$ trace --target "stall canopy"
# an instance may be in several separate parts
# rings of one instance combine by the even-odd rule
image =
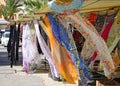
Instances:
[[[83,6],[80,10],[81,13],[95,11],[104,10],[113,8],[114,7],[119,7],[120,5],[120,0],[86,0],[85,4]],[[46,5],[45,7],[37,11],[36,14],[39,13],[37,14],[44,13],[48,13],[53,11]]]

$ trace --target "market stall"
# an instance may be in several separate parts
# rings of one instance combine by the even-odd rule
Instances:
[[[116,0],[112,1],[94,0],[88,0],[83,3],[82,1],[78,1],[74,0],[73,1],[69,0],[68,2],[59,0],[58,1],[57,3],[57,0],[49,3],[48,6],[45,7],[36,12],[36,14],[47,14],[49,18],[50,24],[52,24],[52,29],[54,29],[56,24],[54,25],[51,23],[54,22],[58,22],[62,24],[65,28],[68,28],[67,25],[68,23],[70,24],[74,27],[72,28],[78,29],[78,30],[85,39],[86,40],[83,47],[82,52],[84,53],[81,58],[80,56],[79,60],[82,64],[81,63],[82,66],[80,68],[81,70],[86,69],[84,71],[86,74],[83,73],[83,76],[81,76],[80,79],[81,81],[83,80],[82,85],[83,84],[85,79],[88,80],[86,79],[90,77],[87,76],[87,69],[83,64],[85,63],[82,60],[87,58],[87,60],[91,58],[91,56],[93,61],[91,62],[92,66],[96,59],[99,60],[100,60],[100,65],[102,64],[104,68],[101,69],[104,70],[105,76],[109,78],[113,76],[111,74],[114,70],[115,72],[115,69],[111,54],[111,51],[114,49],[112,45],[112,50],[109,46],[108,48],[108,42],[110,41],[106,39],[108,38],[109,40],[110,37],[109,32],[111,32],[110,28],[111,28],[116,19],[114,18],[117,17],[118,21],[120,19],[116,16],[119,14],[119,11],[120,1]],[[80,13],[87,15],[85,14],[87,14],[90,16],[88,13],[92,12],[96,12],[98,14],[104,14],[103,12],[104,10],[106,14],[110,14],[110,16],[112,12],[113,14],[111,17],[111,21],[109,16],[107,19],[105,15],[105,20],[103,25],[104,25],[104,29],[100,28],[105,31],[103,31],[99,34],[93,27],[84,17],[80,17]],[[55,34],[57,34],[58,33],[53,30],[53,34],[59,43],[59,41],[60,41]],[[63,40],[62,40],[64,45],[69,52],[73,53],[75,53],[70,51],[66,44],[65,45]],[[58,21],[53,20],[52,22],[52,14],[51,16],[50,14],[51,12],[54,16],[53,18],[56,18]],[[77,3],[76,6],[72,5],[72,4],[76,4],[73,2],[75,2],[79,3],[79,6]],[[119,38],[117,35],[117,41],[115,45],[118,43]],[[45,25],[41,22],[40,24],[45,28]],[[85,29],[83,30],[77,28],[81,28],[80,27]],[[81,77],[88,77],[84,79]],[[73,62],[76,61],[72,58]],[[89,31],[87,28],[88,28],[92,31]],[[90,57],[85,57],[85,55],[88,56]],[[86,47],[85,45],[90,45]],[[88,49],[92,49],[90,50],[88,52]],[[109,35],[104,35],[104,34],[108,34]],[[47,19],[46,22],[49,22],[48,21]],[[109,21],[109,25],[107,24]],[[98,27],[96,26],[94,25],[94,27]],[[51,52],[54,52],[54,48],[53,51]],[[114,12],[111,11],[115,10],[114,11]],[[44,22],[45,22],[45,21],[43,18]],[[116,32],[119,33],[119,32],[120,31]],[[73,63],[75,64],[77,62]],[[106,25],[105,23],[106,20]],[[88,32],[90,33],[85,33]],[[60,35],[59,32],[58,34]],[[59,68],[58,65],[57,67]],[[67,23],[65,22],[69,22]],[[100,23],[99,21],[98,23]],[[86,26],[87,23],[87,27]],[[58,27],[57,25],[56,27]],[[85,30],[86,27],[86,31]],[[105,28],[107,28],[106,30]],[[108,27],[109,29],[108,31]],[[57,31],[59,31],[58,29]],[[94,33],[94,37],[93,35]],[[107,46],[106,44],[107,42]],[[52,44],[51,46],[53,46]],[[66,77],[65,79],[67,79]],[[78,8],[77,6],[78,5]],[[81,21],[83,22],[80,22]],[[48,25],[47,23],[46,24]],[[62,33],[61,34],[62,36]]]
[[[114,74],[115,71],[117,75],[116,69],[117,70],[119,71],[119,66],[120,62],[119,51],[120,45],[119,47],[120,33],[119,23],[120,19],[120,9],[119,11],[120,1],[118,0],[113,0],[115,1],[109,0],[55,0],[50,2],[47,6],[37,11],[34,15],[17,20],[17,22],[24,22],[23,25],[23,33],[22,37],[23,41],[23,65],[24,71],[28,73],[32,71],[33,72],[36,67],[36,66],[40,61],[38,54],[36,43],[36,37],[38,38],[38,42],[40,46],[43,53],[46,57],[50,66],[50,70],[52,75],[52,78],[56,79],[57,78],[61,78],[65,80],[66,82],[74,84],[78,79],[79,80],[83,86],[89,84],[87,83],[91,82],[95,73],[99,74],[100,76],[93,79],[96,81],[100,78],[108,81],[118,76]],[[47,36],[49,41],[49,47],[48,45],[45,41],[44,36],[43,37],[41,31],[42,29]],[[39,17],[34,17],[37,15]],[[113,31],[115,35],[111,35],[113,34]],[[117,52],[117,57],[116,55]]]

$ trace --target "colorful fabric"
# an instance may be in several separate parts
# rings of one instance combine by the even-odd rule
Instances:
[[[111,54],[113,58],[114,63],[116,70],[118,68],[120,63],[120,59],[118,57],[118,48],[116,47],[112,52]]]
[[[102,31],[101,37],[106,41],[110,30],[113,23],[113,21],[110,21],[105,27],[103,33]]]
[[[56,13],[63,13],[65,11],[77,10],[81,8],[82,7],[85,0],[71,0],[73,1],[69,4],[67,5],[63,5],[56,3],[54,0],[49,3],[49,7]]]
[[[81,52],[81,56],[84,60],[88,60],[89,61],[93,55],[95,50],[94,46],[89,44],[89,42],[87,41],[85,41]]]
[[[65,16],[64,19],[67,19],[65,20],[71,22],[71,24],[77,28],[79,32],[83,35],[86,40],[86,42],[87,40],[90,46],[91,44],[96,51],[97,51],[97,55],[101,62],[104,68],[105,77],[106,75],[109,79],[111,77],[111,73],[114,72],[115,68],[113,63],[112,58],[104,41],[99,35],[95,29],[86,18],[82,17],[81,17],[79,13],[75,13],[77,14]],[[67,20],[68,19],[70,20]]]
[[[109,16],[109,14],[106,16],[103,28],[101,32],[101,36],[104,40],[105,41],[106,41],[111,28],[114,20],[115,14],[114,12],[113,14],[110,14]],[[95,51],[93,56],[91,60],[92,61],[94,62],[97,56],[97,52]]]
[[[78,52],[81,52],[83,46],[85,41],[84,37],[81,35],[79,31],[75,30],[73,30],[73,36],[75,43],[77,47]]]
[[[77,48],[72,34],[71,29],[73,29],[68,26],[66,29],[67,32],[70,40],[70,44],[72,47],[72,51],[71,52],[76,58],[77,56],[77,63],[79,75],[79,79],[81,80],[83,86],[84,85],[85,85],[90,78],[90,75],[85,64],[83,60],[79,54],[77,50]],[[68,24],[63,24],[65,28],[65,26]]]
[[[40,66],[41,60],[40,56],[37,50],[36,39],[35,30],[32,24],[31,26],[27,24],[23,26],[23,30],[22,43],[22,47],[23,61],[23,69],[26,73],[30,73],[34,72],[36,68]]]
[[[89,20],[93,25],[94,23],[95,22],[98,15],[94,13],[90,13]]]
[[[106,17],[103,29],[101,35],[102,38],[106,41],[111,28],[114,21],[114,18],[116,13],[114,13],[110,15],[108,14]]]
[[[101,30],[102,31],[105,20],[105,16],[107,15],[98,15],[94,23],[94,25],[99,34],[101,34]]]
[[[90,77],[84,63],[82,59],[79,55],[77,51],[77,49],[74,41],[73,40],[72,33],[68,32],[68,30],[64,28],[62,24],[58,23],[59,22],[55,20],[57,19],[53,18],[53,16],[54,15],[50,14],[48,16],[52,27],[53,35],[55,35],[55,37],[60,37],[55,39],[57,39],[61,40],[61,43],[59,44],[63,44],[64,47],[69,51],[70,55],[72,58],[73,63],[74,61],[75,66],[78,62],[79,60],[78,68],[81,69],[82,69],[81,75],[80,76],[82,77],[80,77],[82,81],[84,81],[85,84],[85,79],[87,81]],[[84,77],[84,80],[83,79]]]
[[[117,51],[119,59],[120,59],[120,58],[120,39],[117,45],[118,53]]]
[[[68,53],[64,47],[60,45],[54,37],[52,31],[52,30],[49,19],[47,18],[49,17],[45,17],[44,19],[45,25],[41,20],[40,23],[41,25],[44,29],[49,38],[50,42],[51,51],[54,62],[55,62],[56,66],[58,69],[60,73],[64,78],[67,82],[71,83],[75,83],[75,82],[78,78],[78,74],[77,69],[74,64],[71,58]]]
[[[63,46],[70,52],[72,50],[72,46],[70,44],[70,40],[68,36],[68,34],[63,26],[64,25],[62,25],[56,21],[56,20],[51,13],[50,15],[49,13],[48,18],[49,18],[52,29],[53,34],[57,41]],[[75,65],[76,65],[76,60],[74,56],[73,55],[72,59]]]
[[[113,24],[110,31],[106,42],[110,52],[112,52],[112,51],[115,47],[120,39],[120,22],[119,24],[120,18],[120,10],[119,10],[116,16]]]
[[[37,21],[34,21],[34,25],[35,27],[38,40],[39,43],[43,53],[44,53],[45,56],[48,61],[50,68],[51,73],[53,78],[56,78],[54,77],[59,78],[59,73],[52,58],[52,56],[49,48],[43,38],[39,30],[39,25]]]

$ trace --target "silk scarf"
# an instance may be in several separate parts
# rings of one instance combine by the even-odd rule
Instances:
[[[36,30],[36,36],[37,34],[38,41],[42,50],[42,51],[44,54],[49,63],[51,73],[53,78],[56,78],[54,77],[59,78],[60,77],[59,74],[58,69],[57,69],[55,64],[52,58],[52,56],[50,50],[47,45],[42,36],[39,30],[39,25],[37,21],[34,21],[34,25]]]
[[[35,30],[33,25],[29,26],[31,25],[27,24],[23,26],[23,30],[22,41],[23,39],[22,43],[22,47],[23,61],[23,70],[27,73],[33,73],[37,68],[37,67],[41,65],[41,59],[37,49],[36,40]]]
[[[109,32],[110,32],[112,25],[114,21],[114,18],[116,13],[112,13],[114,14],[110,14],[106,15],[105,22],[104,20],[104,25],[102,29],[100,36],[101,34],[101,36],[104,40],[105,42],[107,40]],[[95,51],[93,56],[92,57],[91,62],[92,60],[91,65],[93,65],[94,61],[95,61],[97,56],[97,52]]]
[[[71,22],[71,24],[75,26],[78,30],[84,37],[89,44],[93,46],[97,52],[98,58],[100,58],[100,62],[101,61],[104,68],[104,72],[106,77],[110,78],[111,77],[111,73],[114,72],[115,68],[113,63],[112,58],[109,51],[108,50],[108,49],[105,42],[104,41],[99,35],[95,29],[85,17],[80,16],[80,14],[78,13],[75,14],[66,16],[63,18],[67,20],[65,21]]]
[[[62,24],[57,22],[56,19],[52,16],[54,15],[50,14],[48,16],[50,21],[53,33],[53,35],[54,35],[56,39],[59,39],[57,40],[61,43],[59,44],[64,44],[61,46],[64,46],[67,50],[72,58],[72,62],[73,61],[75,65],[78,65],[78,68],[81,69],[82,69],[81,72],[80,76],[82,77],[80,77],[83,83],[84,81],[84,83],[90,78],[88,72],[82,59],[79,55],[77,51],[77,49],[74,41],[72,35],[73,34],[67,31],[69,30],[66,30]],[[79,64],[76,63],[80,62],[79,63]]]
[[[41,25],[44,29],[49,38],[50,42],[50,44],[52,56],[56,66],[58,69],[60,73],[67,82],[71,83],[75,83],[75,82],[78,78],[78,74],[77,69],[74,64],[71,58],[68,53],[64,47],[60,45],[54,37],[52,31],[52,30],[49,19],[47,18],[49,17],[45,17],[44,20],[45,23],[41,22],[40,23]]]

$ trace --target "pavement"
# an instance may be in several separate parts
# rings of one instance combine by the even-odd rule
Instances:
[[[76,84],[70,84],[63,82],[55,81],[48,76],[48,72],[43,72],[45,71],[35,73],[33,74],[26,74],[26,73],[22,71],[22,66],[15,66],[12,68],[11,68],[8,66],[0,66],[0,86],[78,86],[76,82]]]

